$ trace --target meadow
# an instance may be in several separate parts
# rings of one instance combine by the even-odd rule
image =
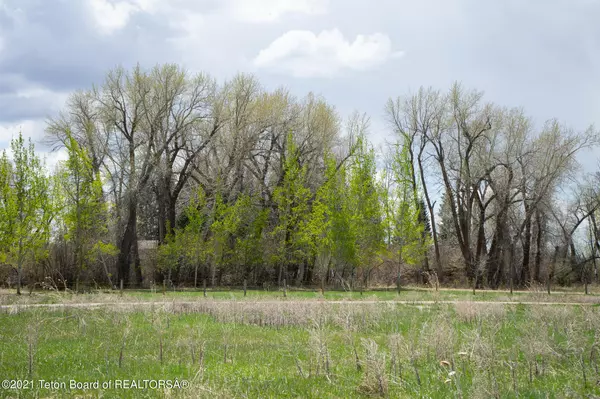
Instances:
[[[246,298],[242,291],[195,292],[166,292],[142,291],[77,295],[58,293],[33,293],[31,297],[0,294],[0,375],[4,381],[23,380],[29,387],[0,389],[0,397],[116,397],[323,398],[385,397],[396,398],[519,398],[600,397],[600,296],[568,291],[548,295],[542,292],[479,292],[474,296],[468,291],[407,289],[402,291],[336,292],[288,291],[285,298],[281,291],[248,291]],[[29,306],[43,303],[60,305],[56,307]],[[79,386],[70,388],[70,380],[78,381]],[[113,385],[102,390],[102,383]],[[74,307],[86,303],[94,306]]]

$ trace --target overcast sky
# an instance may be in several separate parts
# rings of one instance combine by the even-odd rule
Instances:
[[[383,107],[387,99],[427,86],[446,90],[454,80],[486,92],[486,99],[507,106],[523,106],[539,126],[547,119],[555,117],[576,129],[582,129],[593,123],[600,125],[600,0],[193,0],[0,0],[0,150],[19,130],[37,140],[43,136],[44,119],[61,109],[69,92],[101,82],[106,71],[118,65],[153,67],[156,63],[177,62],[192,71],[206,71],[222,81],[239,72],[255,73],[267,88],[284,85],[301,97],[311,90],[322,95],[344,116],[356,109],[372,116],[372,141],[381,142],[388,132],[383,121]],[[597,164],[598,155],[589,153],[581,160],[590,168]]]

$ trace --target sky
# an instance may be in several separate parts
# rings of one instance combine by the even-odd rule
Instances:
[[[175,62],[190,70],[207,72],[222,82],[240,72],[254,73],[267,88],[287,87],[294,95],[303,96],[312,91],[325,97],[344,117],[356,109],[371,116],[371,140],[377,144],[392,136],[386,124],[383,109],[388,98],[406,95],[423,86],[446,90],[455,80],[467,87],[484,91],[486,100],[505,106],[523,107],[539,127],[548,119],[555,118],[579,131],[600,120],[600,0],[207,0],[0,0],[0,150],[20,131],[37,142],[44,134],[45,120],[61,110],[70,92],[101,83],[106,72],[117,65],[151,67],[158,63]],[[588,152],[580,160],[588,170],[598,168],[599,154]],[[53,163],[61,154],[47,154],[47,163]]]

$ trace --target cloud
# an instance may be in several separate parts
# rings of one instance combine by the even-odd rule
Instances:
[[[10,141],[15,138],[21,133],[26,140],[30,137],[34,144],[36,152],[44,162],[47,171],[52,172],[60,161],[68,160],[68,154],[66,150],[62,149],[55,151],[51,151],[43,142],[45,123],[43,120],[33,120],[29,119],[18,122],[20,123],[4,124],[0,123],[0,155],[5,149],[8,157],[12,159],[12,152],[10,148]]]
[[[272,22],[278,20],[282,17],[287,14],[323,15],[327,12],[329,5],[329,0],[232,0],[229,7],[231,13],[235,19],[246,22],[258,23],[265,22]]]
[[[0,7],[0,35],[4,40],[5,46],[0,56],[0,87],[14,84],[1,81],[4,76],[18,76],[23,81],[57,91],[66,91],[88,88],[94,83],[101,83],[106,71],[119,65],[129,68],[139,63],[145,67],[150,67],[159,62],[177,62],[179,54],[166,40],[179,33],[179,29],[172,26],[171,21],[177,18],[163,15],[163,4],[155,0],[126,0],[137,10],[129,15],[125,26],[108,34],[108,28],[99,28],[96,21],[99,14],[94,14],[91,4],[96,0],[55,2],[34,0],[8,0],[6,8]],[[0,122],[4,111],[0,108]],[[173,0],[175,4],[180,0]]]
[[[6,94],[0,94],[0,108],[2,109],[0,120],[4,122],[13,122],[33,118],[42,118],[54,115],[63,107],[68,97],[68,92],[58,92],[41,88],[26,89],[20,90],[15,92]]]
[[[154,11],[156,4],[156,0],[138,0],[122,1],[100,0],[89,0],[89,4],[96,23],[101,32],[105,34],[110,34],[121,29],[126,26],[133,14],[140,12],[150,12]]]
[[[31,137],[35,144],[40,139],[42,139],[45,126],[44,121],[28,119],[29,120],[22,120],[17,123],[0,123],[0,150],[9,146],[7,144],[21,132],[24,137]]]
[[[403,52],[393,51],[390,37],[381,33],[376,33],[368,35],[358,35],[353,42],[348,41],[338,29],[323,31],[317,35],[310,31],[298,30],[289,31],[278,38],[267,47],[259,52],[253,61],[256,67],[287,74],[297,77],[331,77],[343,70],[364,71],[379,66],[391,58],[396,58],[402,56]]]

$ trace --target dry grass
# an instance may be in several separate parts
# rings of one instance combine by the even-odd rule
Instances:
[[[463,322],[471,323],[485,319],[500,319],[504,317],[506,313],[506,306],[508,305],[493,303],[479,303],[467,301],[459,302],[454,304],[455,313],[458,319]]]

